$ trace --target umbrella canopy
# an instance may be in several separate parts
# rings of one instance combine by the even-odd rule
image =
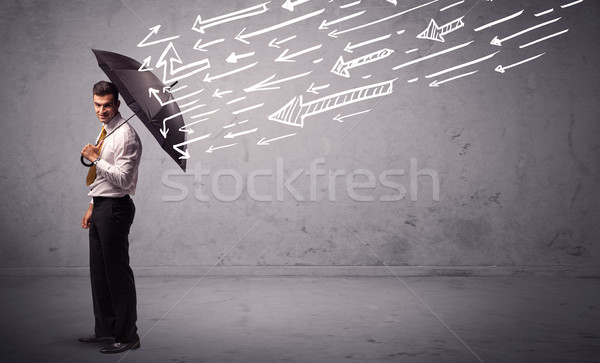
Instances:
[[[138,117],[148,129],[161,146],[181,168],[184,172],[186,168],[186,159],[182,156],[187,154],[186,147],[186,133],[178,131],[185,126],[181,112],[172,95],[166,91],[166,86],[149,70],[140,71],[142,65],[134,59],[116,53],[100,50],[92,49],[98,61],[98,64],[108,77],[117,87],[127,105]]]

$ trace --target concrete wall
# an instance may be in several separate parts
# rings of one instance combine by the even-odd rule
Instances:
[[[179,81],[191,91],[204,88],[199,102],[206,105],[202,110],[221,109],[208,120],[194,126],[188,140],[211,132],[210,138],[189,144],[188,175],[183,175],[138,120],[131,120],[145,145],[136,197],[137,215],[131,233],[130,247],[133,266],[290,265],[446,265],[515,265],[592,266],[600,263],[599,125],[600,3],[591,0],[562,8],[568,1],[470,1],[447,8],[456,1],[439,1],[384,21],[387,17],[427,2],[371,0],[342,9],[351,2],[316,0],[297,5],[293,12],[282,8],[283,0],[271,1],[266,13],[206,28],[205,34],[191,30],[199,14],[203,21],[258,5],[260,1],[29,1],[3,1],[0,6],[2,131],[0,219],[1,223],[0,266],[5,267],[71,267],[87,265],[87,233],[79,225],[89,200],[84,182],[87,170],[79,164],[79,152],[100,130],[91,102],[91,84],[105,78],[89,48],[117,51],[141,61],[150,56],[156,74],[163,74],[156,63],[168,43],[136,47],[157,24],[162,28],[147,41],[181,35],[172,41],[185,65],[208,57],[211,69]],[[300,93],[305,103],[337,93],[393,79],[393,93],[306,117],[304,127],[283,124],[267,118]],[[350,79],[330,72],[340,55],[346,62],[384,48],[395,51],[385,58],[350,69]],[[464,26],[444,35],[445,42],[417,38],[433,18],[441,27],[463,16]],[[244,27],[247,35],[322,9],[326,10],[312,18],[246,38],[249,44],[233,39]],[[244,92],[246,88],[275,74],[274,81],[311,71],[309,75],[279,83],[279,90]],[[489,43],[496,35],[502,38],[559,17],[557,21],[506,40],[500,47]],[[295,62],[273,62],[285,49],[291,54],[322,44],[320,48],[295,56]],[[400,65],[474,40],[468,46],[396,69]],[[496,53],[493,57],[431,78],[425,76]],[[364,13],[337,23],[328,30],[317,29],[323,20],[333,21],[366,9]],[[476,32],[477,27],[522,11],[521,16]],[[219,76],[257,61],[252,68],[207,82],[205,76]],[[376,24],[330,37],[331,29],[345,30],[379,20]],[[569,31],[524,48],[518,47],[565,29]],[[247,56],[234,63],[224,61],[231,52]],[[193,48],[201,38],[203,44],[222,39],[200,51]],[[238,114],[232,113],[263,102],[264,106]],[[257,142],[293,134],[264,146]],[[249,132],[231,139],[223,138],[229,132]],[[512,66],[503,73],[494,70],[498,65]],[[214,90],[232,91],[213,98]],[[238,143],[207,153],[206,149]],[[354,53],[343,51],[350,41]],[[448,81],[431,87],[433,80]],[[132,112],[122,105],[124,117]],[[309,86],[322,87],[306,93]],[[539,58],[516,64],[543,53]]]

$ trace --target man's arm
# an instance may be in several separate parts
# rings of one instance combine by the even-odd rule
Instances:
[[[88,229],[91,223],[90,220],[92,215],[93,205],[91,202],[90,204],[82,219],[81,224],[83,229]]]
[[[115,163],[112,165],[105,160],[101,159],[96,165],[98,171],[111,183],[125,189],[129,187],[133,181],[133,175],[139,164],[141,156],[141,143],[134,133],[130,132],[115,134],[116,140],[114,148],[115,158]]]
[[[104,142],[104,140],[102,140],[98,145],[94,145],[88,144],[82,149],[81,154],[88,160],[92,162],[96,160],[99,156],[101,148]]]

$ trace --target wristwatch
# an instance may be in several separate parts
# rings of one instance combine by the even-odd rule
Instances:
[[[97,163],[102,159],[99,157],[92,162],[94,163],[92,164],[97,165]]]

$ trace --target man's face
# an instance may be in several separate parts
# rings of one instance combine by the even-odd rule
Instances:
[[[93,95],[93,100],[96,114],[99,120],[103,123],[107,123],[115,117],[118,112],[120,101],[114,100],[114,96],[111,94],[107,95]]]

